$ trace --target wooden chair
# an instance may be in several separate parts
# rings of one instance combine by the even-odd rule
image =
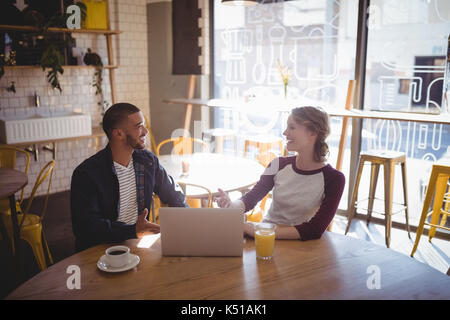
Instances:
[[[357,195],[365,161],[371,163],[371,168],[370,185],[367,212],[367,224],[369,224],[371,216],[373,209],[375,199],[375,193],[380,165],[384,166],[384,188],[385,192],[384,199],[384,212],[377,212],[385,215],[385,235],[387,248],[390,246],[390,239],[392,224],[392,216],[395,212],[393,210],[394,173],[395,165],[400,164],[402,175],[404,201],[403,205],[397,204],[400,209],[397,212],[405,210],[406,225],[406,229],[410,238],[410,232],[408,214],[407,184],[406,175],[406,156],[403,152],[387,151],[374,150],[367,152],[362,152],[360,155],[358,169],[352,195],[351,206],[349,209],[348,223],[345,232],[347,234],[353,218],[356,213],[356,209],[361,207],[357,205],[365,200],[357,201]]]
[[[43,220],[46,212],[55,163],[54,159],[45,165],[40,172],[37,178],[30,197],[25,208],[22,213],[17,216],[19,225],[20,235],[21,238],[28,242],[31,247],[39,267],[41,271],[47,268],[46,260],[43,249],[43,244],[44,242],[50,264],[53,264],[53,260],[46,240],[42,225]],[[46,179],[48,182],[47,191],[42,212],[39,215],[30,213],[29,211],[38,189]],[[10,217],[7,219],[3,219],[6,226],[9,232],[8,233],[12,235],[12,225]],[[12,236],[10,237],[13,244]]]
[[[426,225],[430,226],[429,233],[429,243],[432,239],[435,236],[436,228],[444,229],[450,232],[450,228],[445,227],[447,217],[449,213],[450,193],[448,190],[448,182],[450,178],[450,166],[444,165],[433,165],[429,182],[427,188],[423,207],[418,227],[417,229],[415,243],[411,253],[412,258],[417,249],[421,236],[423,233],[425,224]],[[431,215],[431,219],[430,223],[426,222],[427,218]],[[428,210],[433,203],[432,211]],[[442,214],[442,219],[440,224],[438,224],[441,216]],[[434,200],[432,203],[433,197],[434,195]]]
[[[197,143],[203,146],[203,150],[204,152],[207,148],[207,143],[199,139],[188,137],[176,137],[178,138],[173,138],[167,139],[163,141],[157,146],[156,151],[156,155],[159,156],[160,154],[160,150],[162,146],[169,143],[173,143],[173,146],[172,153],[178,155],[188,154],[192,154],[193,150],[193,143]]]

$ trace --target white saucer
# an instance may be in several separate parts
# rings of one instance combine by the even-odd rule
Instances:
[[[101,270],[107,272],[121,272],[129,270],[135,267],[139,264],[140,260],[139,256],[130,253],[129,255],[130,255],[129,263],[121,267],[113,267],[108,265],[106,261],[106,256],[104,255],[101,257],[97,263],[97,267]]]

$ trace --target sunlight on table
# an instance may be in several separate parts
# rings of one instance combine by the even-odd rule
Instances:
[[[145,236],[141,239],[137,245],[138,248],[149,248],[160,238],[160,234],[152,234],[154,235],[149,235]]]

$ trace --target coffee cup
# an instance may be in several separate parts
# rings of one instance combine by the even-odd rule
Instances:
[[[106,253],[106,261],[109,266],[117,268],[125,265],[129,263],[130,248],[126,246],[122,246],[120,245],[118,246],[114,246],[107,249],[105,253]]]

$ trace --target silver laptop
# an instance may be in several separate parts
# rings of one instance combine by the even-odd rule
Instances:
[[[195,208],[161,207],[159,210],[162,254],[165,256],[242,256],[243,248],[243,230],[244,214],[238,209],[204,208]]]

